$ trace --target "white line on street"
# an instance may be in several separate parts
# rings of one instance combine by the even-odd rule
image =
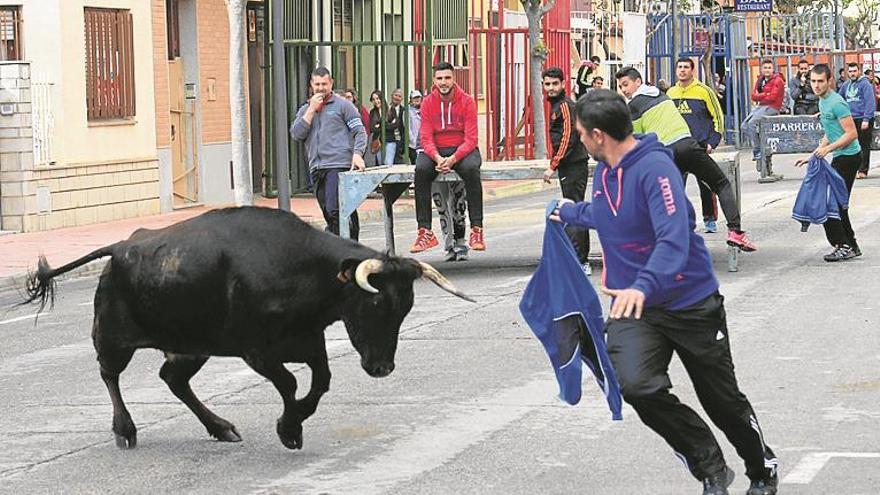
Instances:
[[[27,315],[0,321],[0,325],[3,325],[34,318],[37,314],[30,314],[32,315]],[[50,315],[50,313],[41,313],[38,317],[42,319]]]
[[[441,466],[465,450],[483,441],[492,434],[505,428],[537,408],[555,403],[556,384],[550,374],[540,373],[536,379],[521,386],[507,389],[491,397],[485,397],[475,402],[452,408],[455,413],[438,423],[418,428],[387,446],[377,455],[350,469],[333,471],[326,469],[327,462],[318,462],[304,469],[295,470],[283,477],[259,486],[253,493],[274,493],[278,492],[352,494],[365,495],[382,493],[397,484],[412,479],[421,474]],[[598,414],[608,412],[596,407],[598,423]]]
[[[806,454],[797,465],[782,481],[783,484],[809,484],[828,462],[831,458],[880,458],[880,453],[848,452],[821,452]]]

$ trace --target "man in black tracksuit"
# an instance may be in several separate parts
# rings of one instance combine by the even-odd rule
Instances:
[[[549,121],[549,129],[553,153],[550,166],[544,173],[544,181],[549,183],[554,172],[558,173],[560,186],[564,198],[577,202],[584,200],[589,174],[587,153],[580,140],[575,126],[574,111],[574,102],[567,98],[564,86],[564,75],[561,69],[553,67],[543,72],[542,76],[544,88],[551,106]],[[589,230],[569,225],[566,231],[574,246],[580,262],[588,270],[587,262],[590,246]]]

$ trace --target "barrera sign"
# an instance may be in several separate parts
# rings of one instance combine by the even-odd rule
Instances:
[[[744,12],[770,12],[772,9],[772,0],[735,0],[735,11]]]

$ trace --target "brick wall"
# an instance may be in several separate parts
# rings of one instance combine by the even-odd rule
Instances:
[[[167,38],[165,14],[165,0],[152,0],[152,12],[154,79],[157,147],[166,147],[170,145],[170,115],[167,49]]]
[[[134,217],[159,213],[158,160],[152,158],[63,166],[34,164],[32,128],[32,114],[29,64],[25,62],[0,63],[0,225],[5,230],[28,232]]]
[[[200,77],[199,92],[201,115],[201,131],[203,144],[229,142],[231,138],[229,91],[229,34],[227,8],[223,0],[198,0],[198,42]],[[214,101],[209,100],[209,81],[214,79]]]

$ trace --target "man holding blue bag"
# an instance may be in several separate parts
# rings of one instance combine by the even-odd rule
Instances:
[[[672,394],[668,368],[674,351],[678,354],[710,419],[722,430],[744,460],[751,483],[747,495],[773,495],[777,493],[777,459],[766,443],[752,406],[737,385],[731,356],[725,308],[709,254],[701,236],[695,233],[695,213],[684,192],[684,184],[670,153],[653,134],[635,137],[629,111],[622,97],[608,90],[596,90],[579,99],[576,106],[577,126],[583,144],[598,163],[593,182],[592,203],[560,200],[549,216],[553,220],[598,231],[604,254],[603,292],[613,298],[606,327],[608,352],[625,401],[634,408],[643,422],[667,441],[695,478],[703,483],[703,495],[727,495],[734,476],[713,433],[701,417]]]
[[[819,146],[813,153],[814,157],[823,158],[833,152],[831,165],[845,181],[847,193],[851,193],[861,162],[861,149],[858,139],[858,132],[846,100],[830,88],[832,73],[827,64],[817,64],[811,69],[810,78],[813,91],[819,98],[820,118],[825,134]],[[825,262],[835,262],[849,260],[862,254],[856,240],[850,219],[848,205],[840,205],[840,219],[830,218],[823,224],[827,239],[833,248],[832,252],[824,256]],[[809,160],[800,160],[795,164],[801,166]]]

